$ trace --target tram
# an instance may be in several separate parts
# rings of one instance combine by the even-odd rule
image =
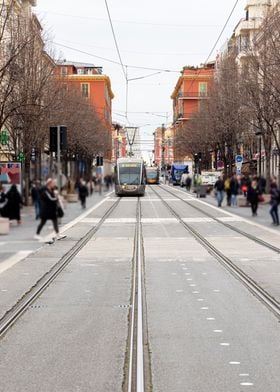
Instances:
[[[159,184],[159,169],[155,167],[148,167],[150,168],[146,168],[146,180],[147,184]]]
[[[144,162],[142,159],[132,158],[118,158],[115,169],[115,192],[117,196],[127,196],[129,195],[134,196],[142,196],[145,194],[146,174]]]

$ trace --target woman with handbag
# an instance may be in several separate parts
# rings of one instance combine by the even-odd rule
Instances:
[[[247,199],[250,204],[251,204],[252,216],[257,216],[258,205],[261,198],[261,192],[256,179],[253,179],[251,183],[248,188],[247,195]]]

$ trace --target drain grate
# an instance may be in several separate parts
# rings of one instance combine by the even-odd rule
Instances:
[[[118,306],[119,308],[123,309],[127,309],[131,308],[131,305],[129,304],[122,304]]]

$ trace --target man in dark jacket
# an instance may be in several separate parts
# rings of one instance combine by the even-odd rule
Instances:
[[[54,193],[54,183],[52,179],[48,179],[45,187],[41,190],[40,197],[40,204],[41,208],[40,215],[41,221],[37,229],[36,236],[35,234],[34,238],[40,240],[43,238],[40,235],[40,233],[47,220],[51,220],[53,223],[54,229],[56,233],[56,238],[59,238],[59,232],[57,214],[58,200]]]
[[[224,196],[224,181],[222,175],[216,182],[214,186],[214,187],[216,194],[217,201],[218,203],[218,207],[221,207],[222,205],[223,200]]]
[[[86,208],[86,199],[88,196],[88,189],[84,180],[81,180],[79,187],[79,200],[80,198],[82,208]]]

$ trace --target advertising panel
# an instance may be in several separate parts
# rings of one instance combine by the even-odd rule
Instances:
[[[21,185],[22,180],[21,163],[17,162],[0,162],[0,181],[3,185],[6,193],[14,183],[17,187],[20,193],[22,193],[22,183]]]

